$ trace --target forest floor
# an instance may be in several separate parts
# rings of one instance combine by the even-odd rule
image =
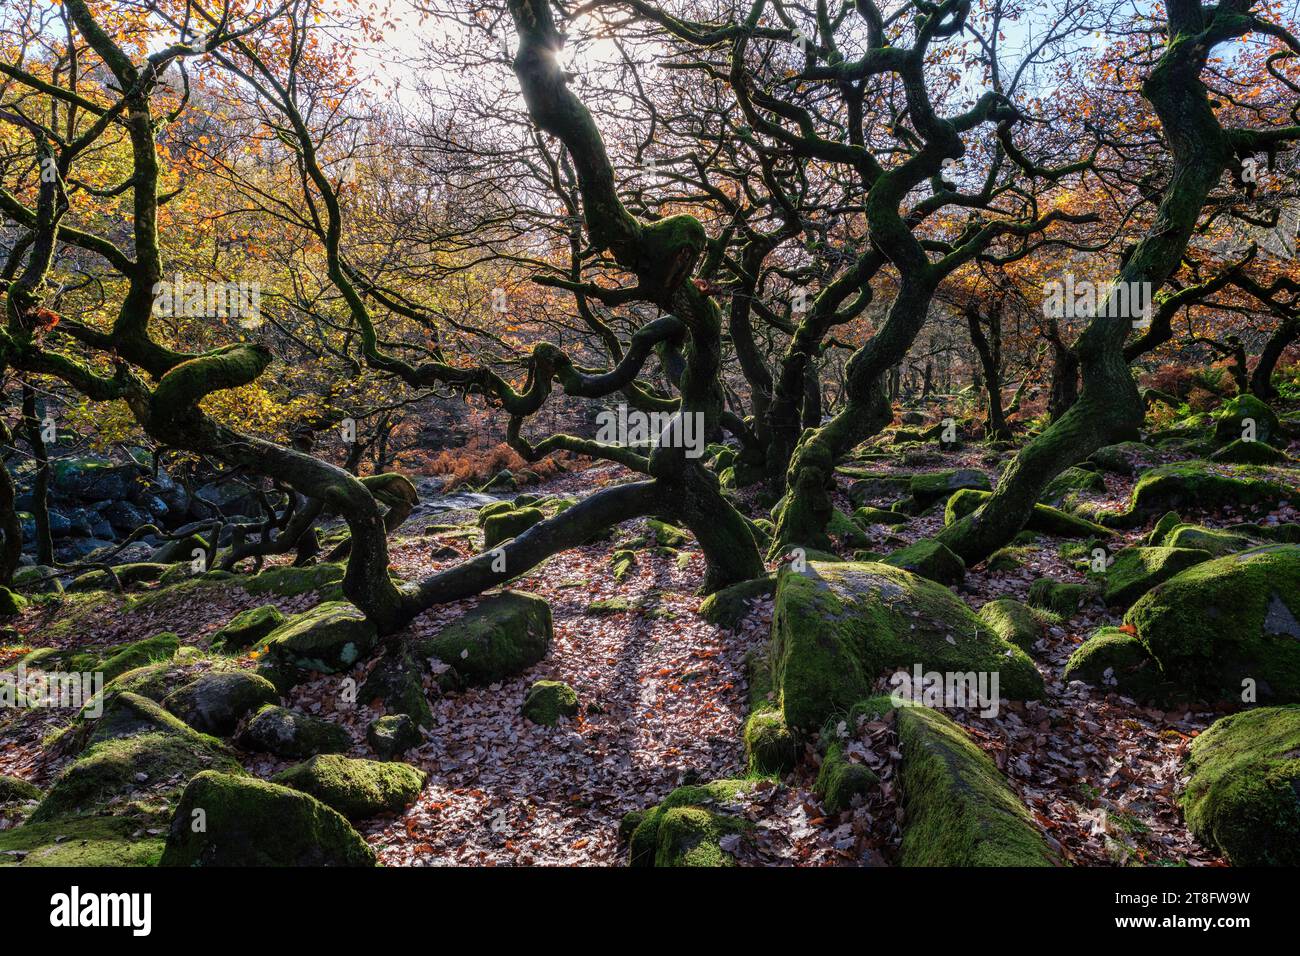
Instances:
[[[617,827],[624,813],[652,805],[684,783],[746,775],[741,729],[748,708],[746,657],[768,640],[773,601],[757,599],[739,628],[727,631],[708,624],[698,615],[704,561],[693,541],[678,551],[644,550],[624,581],[616,581],[610,558],[619,541],[644,533],[643,521],[618,527],[610,539],[557,555],[511,585],[545,598],[553,608],[554,638],[545,660],[512,680],[433,698],[434,723],[423,744],[402,758],[430,774],[420,798],[401,815],[377,819],[358,827],[387,865],[609,865],[623,862]],[[1032,654],[1048,685],[1045,700],[1004,704],[996,717],[949,711],[1001,768],[1052,842],[1075,865],[1219,864],[1188,835],[1175,799],[1188,742],[1220,715],[1211,711],[1162,711],[1077,683],[1064,685],[1061,674],[1072,651],[1098,627],[1120,621],[1095,598],[1070,619],[1047,629]],[[765,865],[884,865],[895,860],[902,813],[889,782],[897,753],[888,727],[868,726],[852,747],[885,781],[877,798],[839,815],[827,814],[811,790],[817,756],[811,744],[798,768],[776,783],[764,783],[737,809],[756,824],[756,838],[738,862]],[[16,623],[24,646],[117,643],[172,629],[200,649],[236,612],[270,602],[291,613],[316,603],[314,593],[286,599],[250,594],[231,584],[213,601],[162,600],[128,612],[116,597],[87,608],[74,629],[49,630],[57,609],[29,609]],[[473,511],[464,511],[404,526],[393,539],[392,569],[409,580],[449,566],[479,550]],[[1057,553],[1062,539],[1040,538],[1013,572],[972,567],[957,592],[974,610],[995,597],[1023,598],[1037,577],[1082,582],[1084,574]],[[0,771],[46,786],[67,760],[40,743],[67,718],[52,710],[29,710],[0,719]],[[364,737],[367,725],[380,711],[341,700],[339,674],[294,687],[286,704],[343,724],[354,738],[353,756],[373,757]],[[566,681],[583,704],[579,716],[548,729],[525,720],[519,707],[530,684],[544,678]],[[628,477],[615,465],[562,475],[529,492],[577,495]],[[993,474],[997,457],[974,445],[907,464],[906,472],[971,466]],[[885,552],[936,532],[942,514],[916,518],[899,530],[874,526],[872,547]],[[433,632],[473,602],[430,610],[410,625],[413,632]],[[1106,494],[1091,496],[1122,507],[1134,481],[1106,473]],[[288,765],[264,755],[244,754],[245,768],[264,777]],[[1194,516],[1211,527],[1231,524],[1241,517],[1221,512]],[[623,610],[592,603],[616,597],[627,602]],[[1275,519],[1297,521],[1296,509],[1284,506]],[[905,469],[869,464],[882,474]],[[1149,529],[1125,532],[1134,541]]]

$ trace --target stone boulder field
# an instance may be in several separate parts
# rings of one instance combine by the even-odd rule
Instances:
[[[345,598],[346,552],[296,564],[289,554],[206,572],[163,548],[74,573],[25,565],[6,590],[0,668],[24,696],[0,710],[0,866],[373,866],[377,865],[884,866],[1296,865],[1300,834],[1300,474],[1289,458],[1300,430],[1294,412],[1264,421],[1275,457],[1234,452],[1231,403],[1215,417],[1188,416],[1143,441],[1103,448],[1052,481],[1018,535],[984,559],[966,563],[942,534],[985,506],[1016,449],[1015,443],[928,440],[894,425],[834,469],[827,539],[805,546],[770,546],[782,516],[760,484],[737,488],[734,449],[710,445],[709,464],[767,557],[766,575],[702,595],[705,561],[697,537],[665,516],[624,520],[476,597],[438,604],[389,634]],[[631,474],[609,463],[519,485],[515,477],[444,503],[434,483],[390,532],[390,576],[406,582],[510,544]],[[132,507],[162,507],[118,488],[121,469],[80,465],[59,476],[60,495],[118,495]],[[40,690],[60,697],[58,706],[30,706]]]

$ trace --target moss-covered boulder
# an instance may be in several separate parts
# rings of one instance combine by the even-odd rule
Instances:
[[[185,782],[200,771],[211,768],[242,772],[230,752],[216,739],[192,730],[151,700],[127,693],[119,694],[95,726],[86,750],[60,774],[28,821],[38,823],[78,814],[123,810],[134,807],[152,810],[170,805]]]
[[[628,842],[630,867],[721,867],[734,865],[734,859],[722,846],[727,837],[744,837],[752,827],[749,823],[735,814],[737,801],[756,786],[756,781],[738,780],[719,780],[708,784],[681,787],[674,791],[661,803],[645,811],[635,811],[625,816],[620,826],[620,836]]]
[[[680,548],[686,545],[689,539],[686,531],[667,522],[649,517],[646,522],[651,538],[659,547]]]
[[[1049,482],[1039,499],[1043,503],[1054,506],[1058,506],[1080,492],[1106,493],[1105,479],[1098,472],[1075,466],[1066,469]]]
[[[1135,485],[1125,512],[1099,516],[1105,523],[1125,527],[1137,524],[1151,516],[1172,510],[1209,509],[1223,506],[1273,508],[1283,501],[1300,497],[1294,479],[1279,469],[1221,464],[1197,460],[1191,460],[1156,466],[1143,472]]]
[[[494,515],[501,514],[514,510],[515,502],[506,500],[508,501],[498,501],[487,504],[480,508],[477,513],[476,520],[479,527],[482,528],[487,520]],[[522,498],[527,496],[519,496]]]
[[[527,692],[522,707],[523,716],[534,723],[546,726],[554,726],[561,717],[575,717],[579,710],[579,699],[574,689],[564,682],[549,680],[542,680],[534,683]]]
[[[539,508],[527,507],[502,511],[487,516],[483,521],[484,549],[490,549],[517,536],[546,518]]]
[[[379,814],[400,812],[417,798],[427,777],[426,773],[407,764],[394,762],[380,762],[351,758],[335,754],[323,754],[284,770],[272,778],[272,782],[310,794],[351,820],[365,819]]]
[[[1004,641],[1019,648],[1027,653],[1032,653],[1032,648],[1041,636],[1042,626],[1039,620],[1028,606],[1011,598],[1003,598],[988,602],[979,610],[979,618]]]
[[[291,597],[315,591],[323,591],[328,595],[338,592],[346,571],[343,563],[327,563],[298,567],[286,565],[268,568],[254,575],[238,578],[238,585],[251,594],[270,593],[285,597]]]
[[[1183,524],[1182,519],[1176,511],[1168,511],[1157,520],[1147,538],[1147,544],[1153,546],[1160,546],[1166,544],[1165,539],[1173,529]]]
[[[0,774],[0,805],[27,802],[41,799],[44,794],[40,788],[23,779],[13,776]]]
[[[267,604],[240,612],[215,634],[210,645],[212,649],[227,653],[240,651],[253,646],[287,622],[285,616],[276,606]]]
[[[908,495],[913,475],[873,475],[856,480],[849,488],[848,495],[851,504],[856,508],[865,506],[871,502],[883,500],[895,501]]]
[[[291,617],[256,644],[258,652],[272,666],[324,673],[336,673],[348,670],[361,658],[373,649],[377,640],[376,628],[359,609],[344,601],[330,601]]]
[[[380,717],[371,722],[367,730],[367,741],[380,760],[390,760],[421,744],[423,740],[416,721],[407,714],[393,714]]]
[[[105,646],[99,645],[75,647],[66,649],[38,648],[21,659],[26,668],[57,672],[100,673],[106,685],[127,672],[157,662],[169,661],[180,647],[179,637],[173,632],[163,632],[141,640],[121,645]]]
[[[337,753],[349,750],[353,741],[342,727],[328,721],[293,711],[277,705],[266,705],[257,711],[238,736],[238,744],[245,749],[268,752],[284,758],[301,759],[323,753]]]
[[[1241,698],[1244,688],[1254,687],[1261,703],[1287,703],[1300,701],[1300,546],[1270,545],[1197,564],[1146,593],[1124,616],[1167,677],[1193,699]]]
[[[1181,803],[1189,829],[1204,844],[1222,853],[1235,866],[1300,866],[1300,706],[1259,708],[1221,718],[1192,742],[1186,769],[1190,775]]]
[[[1188,568],[1211,558],[1209,551],[1184,546],[1179,547],[1133,547],[1122,550],[1104,573],[1103,601],[1110,607],[1127,607],[1152,588]]]
[[[12,617],[21,613],[28,603],[27,598],[7,587],[0,586],[0,617]]]
[[[417,642],[418,657],[423,658],[435,657],[451,667],[468,684],[487,684],[515,676],[543,659],[548,650],[553,631],[550,607],[545,600],[524,592],[507,591],[486,598],[460,618],[444,627],[437,635]]]
[[[167,695],[162,702],[164,707],[196,730],[221,737],[230,736],[245,716],[265,705],[279,703],[279,693],[269,681],[247,670],[211,671]]]
[[[745,581],[720,590],[708,596],[700,605],[699,613],[709,623],[719,627],[734,628],[747,616],[754,602],[775,592],[776,577]]]
[[[15,589],[29,594],[50,593],[62,593],[64,588],[57,569],[42,564],[16,568],[13,577],[13,584]]]
[[[1275,412],[1266,404],[1254,395],[1247,393],[1236,396],[1224,403],[1214,416],[1214,436],[1217,443],[1228,443],[1249,437],[1255,441],[1271,445],[1283,443],[1279,420]]]
[[[829,725],[823,729],[822,738],[824,751],[820,768],[813,787],[814,793],[820,798],[825,809],[831,813],[840,813],[850,808],[855,798],[866,797],[880,786],[879,776],[868,767],[851,759],[846,752],[840,735]]]
[[[1246,441],[1239,438],[1210,454],[1210,460],[1217,462],[1258,465],[1276,465],[1290,462],[1289,456],[1283,451],[1262,441]]]
[[[1180,524],[1167,533],[1164,544],[1172,548],[1197,549],[1206,552],[1211,556],[1218,557],[1228,554],[1249,549],[1258,545],[1261,541],[1241,533],[1223,530],[1213,529],[1191,524]]]
[[[1076,649],[1067,663],[1063,676],[1066,682],[1078,680],[1103,689],[1113,690],[1140,701],[1166,698],[1170,689],[1156,662],[1136,637],[1115,627],[1103,627]]]
[[[991,492],[992,487],[988,474],[974,469],[956,469],[938,472],[919,474],[912,477],[909,487],[909,491],[915,504],[920,510],[943,499],[960,490],[967,489]]]
[[[902,759],[899,780],[904,799],[905,821],[900,857],[900,865],[962,867],[1051,866],[1058,862],[1027,811],[993,763],[954,722],[931,708],[899,707],[896,714]]]
[[[884,563],[910,571],[921,576],[945,585],[954,586],[960,583],[965,575],[966,569],[963,559],[940,542],[933,539],[923,539],[894,552],[882,559]]]
[[[1134,474],[1138,469],[1138,461],[1154,452],[1151,446],[1140,442],[1125,442],[1107,446],[1099,449],[1090,456],[1089,460],[1105,471],[1126,476]]]
[[[897,526],[909,523],[912,519],[907,515],[897,511],[872,507],[860,507],[855,510],[852,518],[866,528],[876,524],[891,526]]]
[[[255,779],[207,771],[195,777],[186,788],[175,813],[160,862],[161,866],[373,866],[376,855],[342,815],[307,793]]]
[[[1049,578],[1042,578],[1032,582],[1027,597],[1028,605],[1053,612],[1067,618],[1076,613],[1084,600],[1090,596],[1091,590],[1087,585],[1057,581]]]
[[[134,817],[76,816],[40,823],[29,823],[0,832],[0,866],[55,867],[127,867],[156,865],[164,846],[163,839],[142,830],[140,820]]]
[[[743,736],[749,771],[756,774],[783,774],[793,769],[798,757],[799,748],[780,711],[769,707],[764,707],[751,712],[744,725]]]
[[[844,710],[870,695],[875,680],[890,669],[922,665],[924,671],[957,672],[999,672],[1000,693],[1017,700],[1042,697],[1043,681],[1027,654],[1004,641],[945,586],[884,563],[811,563],[803,573],[791,572],[782,576],[776,596],[771,659],[774,689],[787,725],[796,732],[816,731],[830,714]]]

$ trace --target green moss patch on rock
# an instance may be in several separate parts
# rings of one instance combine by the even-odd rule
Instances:
[[[1258,708],[1222,718],[1192,742],[1187,767],[1190,777],[1181,801],[1188,827],[1199,840],[1224,854],[1234,866],[1300,866],[1300,707]]]
[[[545,657],[553,635],[551,609],[545,600],[524,592],[507,591],[486,598],[456,621],[447,625],[436,635],[417,642],[418,657],[435,657],[449,666],[468,684],[486,684],[516,676]]]
[[[253,646],[287,622],[285,616],[277,607],[268,604],[246,610],[236,615],[214,635],[210,647],[225,653],[240,651]]]
[[[914,475],[909,485],[909,491],[917,509],[923,509],[961,490],[978,490],[988,492],[992,492],[992,484],[986,473],[973,469],[957,469],[938,472]]]
[[[1103,600],[1110,607],[1127,607],[1157,585],[1186,569],[1209,559],[1212,555],[1207,551],[1189,547],[1131,547],[1120,552],[1101,577],[1104,582]]]
[[[1026,524],[1027,530],[1058,537],[1107,537],[1112,533],[1106,527],[1078,516],[1071,514],[1038,502]],[[953,495],[946,504],[944,515],[945,525],[951,525],[973,512],[991,497],[991,493],[974,490],[963,490]]]
[[[1066,469],[1049,482],[1039,499],[1043,503],[1054,506],[1058,506],[1080,492],[1106,493],[1105,479],[1098,472],[1075,466]]]
[[[238,744],[245,749],[268,752],[285,758],[300,759],[323,753],[337,753],[349,750],[353,741],[342,727],[328,721],[293,711],[277,705],[266,705],[257,711],[239,734]]]
[[[342,582],[345,574],[345,565],[337,563],[321,563],[303,567],[283,566],[266,569],[255,575],[239,578],[237,584],[251,594],[271,593],[285,597],[289,597],[332,588]]]
[[[156,866],[163,850],[163,838],[142,832],[140,820],[126,817],[78,816],[41,823],[29,823],[0,832],[0,866],[106,867]]]
[[[1274,445],[1284,442],[1278,417],[1270,407],[1254,395],[1247,393],[1236,396],[1224,403],[1214,415],[1214,437],[1216,442],[1223,443],[1238,441],[1248,436],[1256,442]]]
[[[1076,583],[1062,582],[1047,578],[1040,578],[1031,583],[1026,602],[1031,606],[1047,610],[1067,618],[1076,613],[1084,600],[1089,597],[1091,590],[1087,585]]]
[[[545,516],[540,509],[532,507],[497,511],[483,519],[484,549],[490,549],[508,540],[515,538],[529,528],[545,520]]]
[[[1124,617],[1168,677],[1193,699],[1241,698],[1244,687],[1254,687],[1261,703],[1290,703],[1300,699],[1300,546],[1268,545],[1197,564],[1153,589],[1135,603]]]
[[[1190,524],[1180,524],[1169,531],[1164,541],[1165,545],[1172,548],[1197,549],[1206,552],[1214,558],[1255,547],[1262,542],[1243,534],[1229,531],[1217,530]]]
[[[774,577],[741,582],[715,592],[707,597],[700,605],[699,613],[707,622],[716,626],[730,629],[738,626],[748,614],[755,601],[764,597],[774,594],[777,581]]]
[[[764,707],[751,712],[744,725],[742,734],[750,773],[763,775],[788,773],[793,768],[797,760],[799,750],[794,736],[786,725],[781,712],[773,708]]]
[[[365,819],[379,814],[400,812],[417,798],[427,778],[427,773],[406,764],[395,762],[378,762],[332,754],[323,754],[284,770],[272,777],[272,782],[310,794],[351,820]]]
[[[884,563],[910,571],[921,576],[945,585],[954,586],[961,582],[966,572],[965,564],[961,557],[935,539],[921,539],[911,545],[894,552],[882,559]]]
[[[1103,627],[1076,649],[1067,663],[1063,676],[1066,682],[1077,680],[1105,689],[1110,689],[1139,701],[1162,699],[1169,695],[1170,689],[1157,663],[1136,637],[1115,627]]]
[[[755,780],[721,780],[702,785],[685,786],[675,790],[661,803],[645,811],[635,811],[626,815],[620,826],[620,835],[629,845],[629,867],[722,867],[734,865],[734,859],[723,847],[723,840],[730,836],[744,836],[751,828],[749,823],[734,814],[738,800],[757,785]]]
[[[869,696],[875,680],[889,669],[921,667],[942,672],[999,671],[1001,692],[1012,699],[1035,699],[1043,695],[1043,680],[1027,654],[1004,641],[945,586],[884,563],[813,563],[802,573],[783,574],[778,588],[773,626],[772,668],[774,688],[787,724],[795,732],[810,732],[820,727],[827,717]]]
[[[965,867],[1050,866],[1058,862],[1027,811],[993,763],[953,721],[933,710],[921,707],[899,707],[896,712],[902,758],[899,779],[906,813],[900,857],[900,865]]]
[[[1032,609],[1018,601],[1008,598],[1003,598],[988,602],[979,610],[979,618],[1003,640],[1029,653],[1042,634],[1042,626]]]
[[[375,854],[341,814],[307,793],[259,780],[207,771],[195,777],[186,788],[175,813],[160,862],[161,866],[374,866]]]
[[[1152,467],[1143,472],[1134,487],[1128,507],[1124,512],[1105,515],[1102,520],[1117,527],[1135,526],[1150,516],[1172,510],[1209,509],[1226,506],[1274,508],[1282,501],[1299,497],[1294,479],[1279,470],[1250,466],[1233,466],[1197,460],[1190,460]]]
[[[13,776],[0,774],[0,805],[18,802],[25,802],[42,799],[44,793],[40,788],[23,779]]]
[[[550,680],[536,681],[529,689],[522,705],[522,712],[524,717],[534,723],[546,726],[554,726],[561,717],[575,717],[579,710],[579,699],[574,689],[564,682]]]
[[[401,650],[390,649],[383,658],[371,671],[360,690],[360,699],[367,704],[378,700],[389,715],[402,714],[410,716],[419,726],[433,726],[433,716],[424,687],[423,676],[426,670],[412,655]]]
[[[168,564],[151,562],[139,562],[115,565],[112,570],[122,588],[127,589],[146,583],[157,582],[168,569]],[[100,590],[115,589],[112,578],[106,570],[98,569],[83,573],[67,584],[66,591],[73,593]]]
[[[360,610],[347,602],[333,601],[320,604],[310,610],[291,617],[256,644],[258,652],[272,666],[324,673],[338,673],[348,670],[361,658],[373,649],[377,641],[377,631]]]
[[[1262,441],[1249,441],[1238,439],[1213,452],[1209,459],[1216,462],[1259,465],[1271,465],[1289,463],[1291,459],[1286,453]]]

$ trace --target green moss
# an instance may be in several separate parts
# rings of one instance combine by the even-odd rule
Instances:
[[[681,787],[671,793],[662,803],[645,811],[632,813],[625,817],[619,831],[629,846],[629,865],[636,867],[716,867],[733,865],[733,858],[721,848],[720,841],[728,835],[743,835],[751,829],[747,821],[718,810],[727,808],[755,786],[756,781],[738,780],[719,780],[705,785]]]
[[[846,709],[869,695],[876,678],[891,669],[921,664],[925,670],[999,672],[1001,692],[1013,699],[1036,699],[1043,695],[1042,678],[1025,652],[1003,641],[948,588],[890,565],[875,563],[811,563],[806,573],[784,573],[776,593],[772,652],[774,684],[787,725],[797,732],[817,730],[830,714]]]
[[[325,673],[336,673],[348,670],[373,649],[377,641],[377,630],[361,611],[347,602],[333,601],[320,604],[308,611],[292,616],[258,643],[257,650],[273,666]]]
[[[452,667],[461,678],[472,684],[486,684],[516,676],[546,656],[552,636],[552,619],[549,605],[543,599],[521,592],[507,591],[489,597],[433,637],[416,642],[420,657],[435,657]]]
[[[1132,635],[1113,627],[1103,627],[1075,650],[1067,663],[1063,676],[1066,682],[1077,680],[1105,689],[1112,689],[1129,697],[1143,701],[1166,698],[1170,690],[1158,665],[1138,639]]]
[[[497,501],[484,506],[480,508],[477,514],[477,523],[481,529],[484,525],[486,520],[490,517],[512,511],[516,507],[512,501]]]
[[[966,569],[964,561],[942,543],[933,539],[922,539],[883,558],[883,563],[898,567],[946,585],[956,585],[964,578]]]
[[[1214,416],[1214,438],[1219,443],[1239,441],[1245,436],[1248,424],[1252,425],[1254,442],[1276,445],[1283,441],[1278,417],[1269,406],[1252,394],[1247,393],[1236,396],[1223,404]]]
[[[1210,457],[1211,461],[1240,464],[1269,465],[1289,463],[1291,459],[1286,453],[1261,440],[1249,441],[1238,439],[1212,453]]]
[[[708,623],[725,628],[736,628],[747,615],[755,600],[773,594],[776,587],[776,578],[757,578],[756,579],[739,583],[713,593],[701,603],[699,613]]]
[[[864,797],[880,786],[879,776],[865,765],[849,761],[839,743],[830,743],[827,747],[813,789],[821,800],[826,810],[831,813],[840,813],[851,808],[854,797]]]
[[[620,549],[614,551],[611,557],[611,567],[615,580],[621,583],[637,564],[636,551],[628,549]]]
[[[1087,585],[1075,583],[1060,582],[1047,578],[1040,578],[1031,584],[1027,598],[1028,604],[1054,612],[1068,618],[1078,611],[1079,607],[1090,594],[1091,590]]]
[[[28,599],[5,586],[0,586],[0,617],[9,617],[19,615],[28,603]]]
[[[276,606],[267,604],[240,612],[215,634],[210,646],[214,649],[229,653],[242,650],[252,646],[285,623],[286,617]]]
[[[912,477],[909,486],[909,491],[917,507],[922,509],[961,490],[977,490],[991,493],[992,487],[988,474],[972,469],[957,469],[932,473],[919,474]]]
[[[1043,503],[1056,506],[1080,492],[1106,493],[1105,481],[1098,472],[1075,466],[1071,466],[1062,472],[1048,484],[1040,498]]]
[[[1164,544],[1172,548],[1199,549],[1214,557],[1218,557],[1235,552],[1245,550],[1255,546],[1261,542],[1239,533],[1212,529],[1190,524],[1180,524],[1168,532]]]
[[[754,710],[746,720],[743,730],[743,738],[750,772],[759,775],[788,773],[793,768],[798,756],[798,747],[780,711],[768,708]]]
[[[1005,598],[986,603],[979,611],[979,618],[1003,640],[1029,653],[1041,635],[1043,627],[1030,608],[1016,600]]]
[[[120,585],[125,589],[141,584],[158,581],[168,569],[168,564],[151,562],[140,562],[117,565],[112,568]],[[87,572],[78,576],[67,585],[66,591],[75,593],[113,588],[113,583],[107,571],[101,569]]]
[[[989,758],[951,720],[928,708],[902,707],[896,711],[902,761],[899,779],[906,813],[900,860],[903,866],[958,866],[962,867],[1049,866],[1057,862],[1028,813]]]
[[[27,781],[17,777],[0,774],[0,805],[15,802],[22,802],[41,799],[44,791]]]
[[[374,852],[339,813],[308,794],[264,781],[207,771],[195,777],[186,788],[174,816],[160,865],[167,866],[372,866],[375,862]],[[199,818],[204,822],[201,830],[196,826]]]
[[[1187,767],[1191,775],[1181,802],[1190,832],[1205,844],[1222,852],[1234,866],[1300,866],[1300,707],[1259,708],[1222,718],[1192,742]]]
[[[266,569],[255,575],[239,579],[238,584],[251,594],[272,593],[281,596],[288,597],[321,590],[342,582],[345,574],[345,566],[337,563],[322,563],[304,567],[284,566]]]
[[[882,524],[892,526],[902,525],[910,522],[911,518],[900,512],[872,507],[860,507],[854,511],[853,518],[863,526],[869,526],[875,524]]]
[[[1170,531],[1182,524],[1182,519],[1176,511],[1168,511],[1155,524],[1147,539],[1147,543],[1152,546],[1165,545],[1165,539]]]
[[[545,520],[545,516],[540,509],[531,507],[498,512],[487,516],[483,521],[484,549],[491,549],[505,541],[515,538],[529,528]]]
[[[986,569],[991,572],[1003,573],[1017,570],[1024,565],[1027,560],[1031,558],[1037,553],[1038,549],[1032,546],[1026,547],[1007,546],[999,549],[989,556],[986,562]]]
[[[382,813],[397,813],[416,800],[427,777],[427,773],[403,763],[381,762],[350,758],[335,754],[315,756],[304,763],[286,769],[273,777],[272,782],[308,793],[352,820],[364,819]]]
[[[624,596],[617,596],[612,598],[596,600],[589,603],[586,608],[586,613],[595,616],[605,616],[622,613],[627,613],[635,609],[633,602]]]
[[[858,547],[865,547],[871,543],[871,539],[853,519],[836,508],[831,514],[827,527],[828,533],[851,548]]]
[[[561,717],[575,717],[579,710],[579,699],[574,689],[562,681],[542,680],[534,683],[530,688],[523,703],[522,711],[525,718],[535,723],[547,726],[554,726]]]
[[[656,544],[661,547],[680,548],[688,543],[689,537],[684,530],[660,520],[649,518],[646,522],[651,535]]]
[[[1254,681],[1260,702],[1300,702],[1300,547],[1286,545],[1269,545],[1197,564],[1151,590],[1128,611],[1124,621],[1136,628],[1137,635],[1169,678],[1193,698],[1241,697],[1245,680]]]
[[[79,816],[43,823],[30,823],[0,832],[0,866],[112,867],[156,865],[163,849],[163,839],[141,833],[140,820],[121,817]]]
[[[1219,465],[1203,461],[1192,460],[1156,466],[1143,472],[1135,486],[1126,511],[1106,518],[1107,523],[1120,527],[1136,524],[1150,515],[1187,508],[1206,509],[1226,506],[1239,507],[1275,507],[1279,502],[1296,496],[1294,480],[1283,472],[1260,467]]]
[[[171,632],[163,632],[151,637],[112,650],[95,669],[103,674],[103,679],[107,682],[130,670],[152,663],[166,660],[174,656],[180,645],[179,636]]]
[[[433,725],[433,715],[424,689],[423,677],[428,667],[404,651],[390,649],[379,663],[370,673],[360,691],[360,699],[365,702],[381,701],[387,714],[406,714],[418,725],[428,727]]]
[[[1108,606],[1127,606],[1157,585],[1186,569],[1209,559],[1212,555],[1207,551],[1186,546],[1172,547],[1135,547],[1122,550],[1102,576],[1104,583],[1103,599]]]

